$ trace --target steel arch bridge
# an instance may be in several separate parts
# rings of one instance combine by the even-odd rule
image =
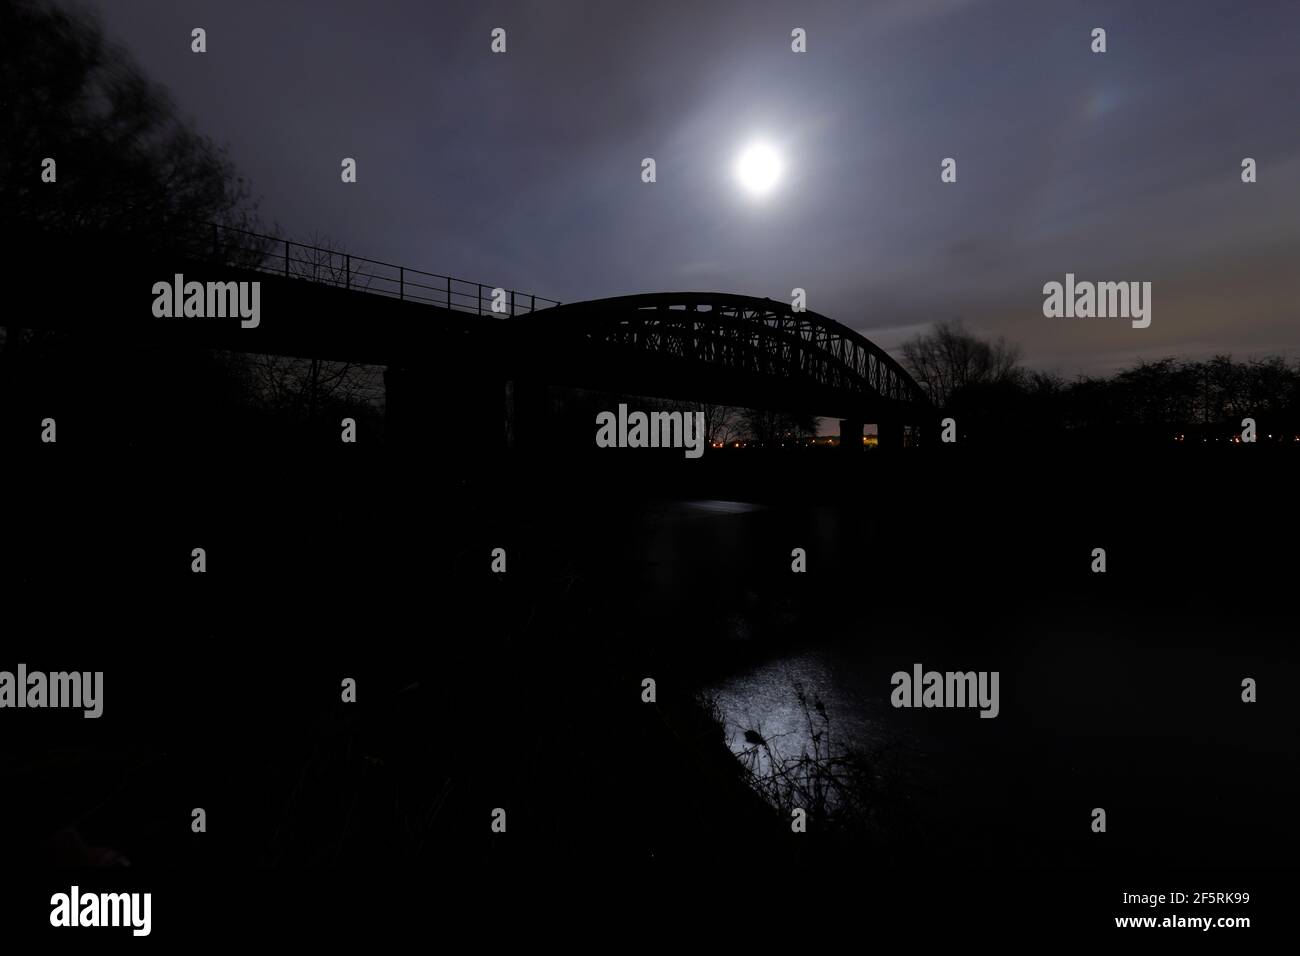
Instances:
[[[384,366],[391,406],[438,408],[472,404],[486,411],[507,404],[526,419],[546,420],[544,387],[555,386],[841,418],[841,435],[856,436],[864,423],[876,423],[881,436],[928,420],[933,410],[920,387],[893,358],[860,334],[827,317],[766,298],[714,292],[676,292],[630,295],[564,304],[535,295],[416,270],[329,249],[204,222],[185,242],[109,243],[96,235],[70,243],[28,244],[21,253],[19,274],[43,277],[32,288],[63,283],[66,308],[50,311],[39,300],[17,302],[0,323],[82,330],[93,337],[120,326],[98,320],[107,308],[122,314],[132,342],[363,363]],[[139,296],[160,277],[181,273],[191,282],[259,282],[266,321],[246,329],[238,322],[177,322],[140,313]],[[63,269],[69,256],[87,265],[81,281],[68,285]],[[408,419],[416,436],[421,412]]]
[[[869,421],[881,413],[894,420],[929,407],[923,390],[892,357],[862,335],[816,312],[797,311],[784,302],[735,294],[686,292],[631,295],[560,305],[523,316],[510,323],[526,329],[526,356],[545,355],[548,366],[561,369],[580,364],[590,372],[603,364],[611,383],[620,382],[624,391],[657,376],[684,398],[693,388],[713,393],[721,403],[777,407]]]
[[[440,364],[443,373],[506,377],[634,394],[829,415],[860,421],[912,419],[929,405],[923,390],[892,357],[860,334],[818,313],[794,310],[788,303],[736,294],[700,292],[638,294],[563,304],[543,297],[412,269],[384,261],[210,223],[194,224],[178,252],[189,260],[187,275],[201,262],[221,272],[254,274],[267,288],[266,307],[281,317],[253,336],[242,330],[227,347],[396,365]]]

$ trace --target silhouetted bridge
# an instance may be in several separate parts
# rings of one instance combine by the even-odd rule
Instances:
[[[384,366],[390,429],[418,437],[422,423],[447,419],[447,409],[472,409],[477,418],[511,420],[515,436],[544,433],[549,385],[837,417],[848,447],[860,448],[863,423],[877,423],[883,445],[899,444],[902,424],[920,424],[930,410],[923,392],[895,360],[868,339],[829,318],[771,300],[731,294],[692,292],[634,295],[565,304],[547,298],[407,268],[318,246],[208,224],[164,249],[122,246],[80,255],[66,246],[30,251],[24,269],[31,276],[73,258],[93,264],[72,287],[66,279],[55,310],[0,319],[4,324],[92,329],[109,314],[123,317],[104,333],[156,345],[185,344],[243,352],[367,363]],[[260,281],[260,324],[242,328],[238,319],[154,318],[150,307],[154,282],[171,281],[177,273],[187,282]]]

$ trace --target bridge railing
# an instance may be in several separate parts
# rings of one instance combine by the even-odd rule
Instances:
[[[321,284],[490,317],[506,317],[522,315],[559,305],[559,301],[528,293],[414,269],[321,246],[265,235],[214,223],[205,223],[194,235],[190,252],[229,265]]]

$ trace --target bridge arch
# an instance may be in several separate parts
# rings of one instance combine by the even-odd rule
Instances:
[[[886,420],[912,423],[930,407],[924,392],[894,358],[859,333],[819,313],[794,310],[787,302],[726,293],[679,292],[631,295],[564,304],[515,319],[525,362],[544,362],[553,383],[731,404],[805,411],[859,422]]]

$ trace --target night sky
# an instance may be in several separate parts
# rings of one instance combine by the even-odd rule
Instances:
[[[647,291],[728,291],[789,300],[792,287],[807,288],[809,308],[843,322],[890,349],[935,321],[961,317],[972,331],[1021,343],[1028,365],[1066,373],[1108,371],[1144,357],[1300,353],[1300,2],[986,2],[982,0],[888,0],[884,2],[426,2],[100,1],[105,27],[174,98],[181,114],[229,150],[261,199],[263,219],[293,238],[327,235],[359,254],[569,301]],[[1041,286],[1068,273],[1081,279],[1152,281],[1153,324],[1140,331],[1124,320],[1044,318]],[[756,136],[778,144],[787,172],[773,194],[758,202],[736,187],[732,167],[738,151]],[[508,53],[494,56],[488,47],[494,26],[508,30]],[[1259,163],[1259,183],[1242,184],[1239,163],[1248,155]],[[357,158],[359,183],[340,183],[340,159]],[[207,29],[208,53],[190,53],[190,29]],[[940,160],[957,159],[958,183],[940,183]],[[1090,31],[1107,29],[1108,53],[1090,52]],[[808,53],[791,53],[790,31],[807,30]],[[655,157],[658,182],[641,183],[642,158]]]

